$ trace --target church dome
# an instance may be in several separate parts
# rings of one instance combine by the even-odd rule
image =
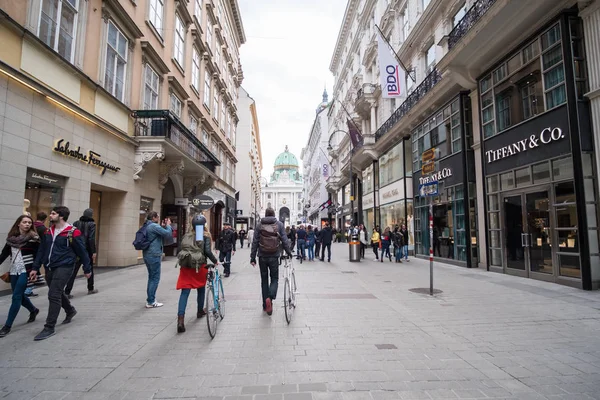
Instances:
[[[300,167],[296,156],[289,152],[287,145],[284,152],[278,155],[275,161],[274,166],[274,171],[283,170],[296,170]]]

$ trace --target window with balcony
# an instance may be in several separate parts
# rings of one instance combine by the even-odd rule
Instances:
[[[179,15],[176,15],[175,27],[174,44],[174,57],[177,62],[181,68],[184,68],[185,46],[185,28],[184,24]]]
[[[128,40],[110,19],[108,23],[106,59],[105,71],[104,88],[119,100],[124,102],[125,86],[125,80],[127,65]]]
[[[205,70],[204,85],[204,95],[203,102],[206,107],[210,110],[211,87],[211,76],[209,72]]]
[[[196,135],[198,124],[198,120],[192,115],[190,115],[190,130]]]
[[[182,105],[182,103],[180,99],[173,93],[171,93],[170,96],[170,111],[174,113],[179,119],[181,119]]]
[[[426,74],[427,74],[432,71],[436,63],[436,46],[437,45],[433,44],[426,50],[426,59],[425,57],[426,65]]]
[[[200,91],[200,55],[196,47],[193,47],[192,64],[192,85],[194,89],[198,92]]]
[[[144,99],[144,103],[143,108],[146,110],[154,110],[158,109],[159,85],[159,77],[157,73],[149,66],[151,65],[146,64],[145,69],[145,74]]]
[[[78,6],[79,8],[78,0],[42,0],[41,11],[38,36],[41,40],[68,61],[73,63],[75,46],[75,36],[77,28]]]
[[[162,35],[164,6],[164,0],[150,0],[149,15],[149,19],[151,23],[157,31],[158,33]]]
[[[202,133],[202,141],[204,145],[208,148],[209,148],[210,142],[210,138],[209,133],[205,130],[203,130]]]
[[[465,16],[467,11],[467,7],[466,3],[465,3],[460,6],[460,7],[457,12],[453,15],[452,20],[452,25],[453,27],[457,25],[460,21]]]

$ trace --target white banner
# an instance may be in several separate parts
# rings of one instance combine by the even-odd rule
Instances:
[[[380,79],[382,94],[382,98],[397,98],[404,94],[405,90],[405,72],[393,55],[389,46],[386,41],[382,38],[380,33],[377,31],[378,43],[378,59],[380,71]]]

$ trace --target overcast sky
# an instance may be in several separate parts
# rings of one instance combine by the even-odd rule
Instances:
[[[247,41],[241,48],[241,61],[244,74],[243,87],[256,102],[260,133],[263,163],[263,176],[268,177],[273,171],[273,164],[277,155],[284,151],[286,144],[301,163],[300,154],[307,141],[325,85],[331,98],[333,87],[333,78],[329,66],[347,2],[347,0],[239,0]]]

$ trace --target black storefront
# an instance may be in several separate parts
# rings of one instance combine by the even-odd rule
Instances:
[[[472,144],[471,108],[469,96],[465,92],[456,97],[425,120],[412,132],[413,144],[413,177],[415,254],[429,258],[430,239],[429,224],[429,203],[433,204],[434,239],[433,243],[434,257],[455,264],[471,267],[477,264],[478,254],[478,247],[475,211],[477,207],[476,200],[474,158]],[[420,197],[420,185],[438,181],[438,195],[430,197]],[[421,155],[431,149],[435,149],[434,169],[423,173],[424,163]]]
[[[488,251],[488,268],[494,271],[560,283],[592,290],[590,259],[598,260],[597,208],[593,145],[587,100],[582,96],[586,91],[585,61],[581,23],[575,12],[564,14],[527,41],[479,79],[482,136],[484,140],[481,148],[486,194],[486,223]]]

